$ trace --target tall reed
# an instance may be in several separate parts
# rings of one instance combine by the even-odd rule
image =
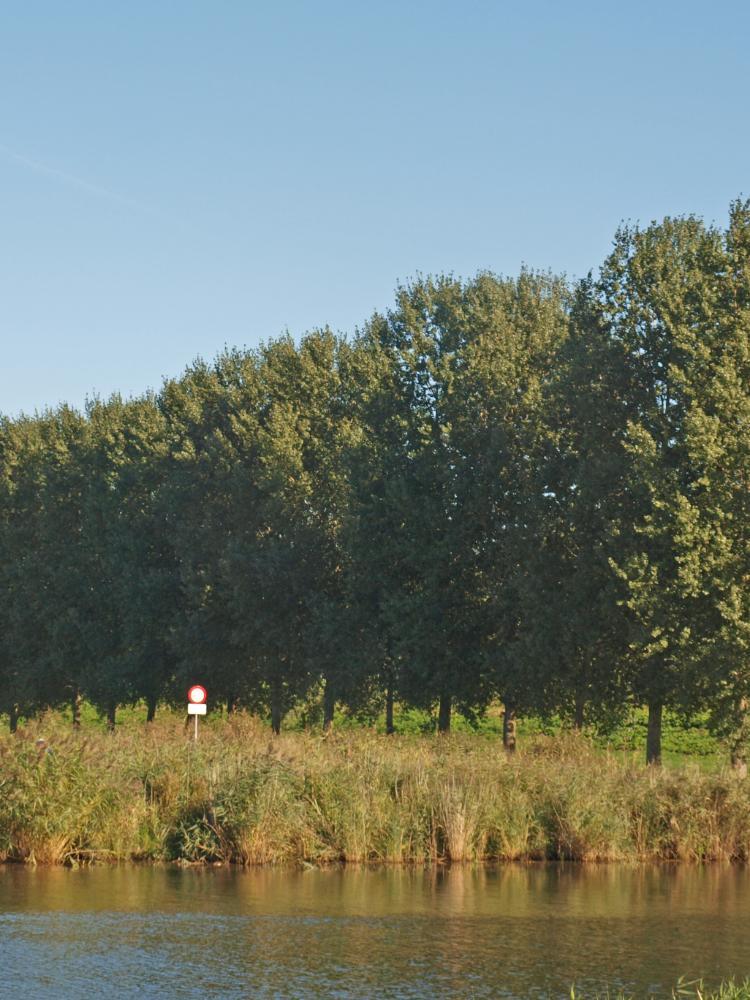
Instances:
[[[707,774],[695,766],[657,770],[597,749],[581,737],[539,737],[508,758],[497,743],[478,737],[379,736],[365,730],[327,736],[296,733],[274,738],[258,721],[241,714],[204,725],[198,745],[191,743],[178,716],[168,716],[143,728],[133,726],[111,734],[93,730],[71,733],[54,715],[17,734],[0,737],[0,859],[42,863],[79,863],[91,860],[153,860],[192,863],[408,863],[562,859],[580,861],[646,860],[743,861],[750,859],[750,785],[728,769]],[[36,750],[35,739],[41,733],[48,739],[50,752]]]

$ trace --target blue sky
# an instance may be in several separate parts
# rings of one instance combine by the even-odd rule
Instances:
[[[136,393],[180,372],[196,356],[212,357],[224,344],[253,346],[288,329],[294,336],[319,325],[350,332],[376,309],[388,308],[396,283],[420,272],[471,275],[481,268],[514,275],[523,264],[579,276],[600,264],[619,222],[692,212],[723,222],[730,199],[750,192],[749,61],[750,4],[736,2],[471,2],[241,2],[237,0],[132,0],[128,3],[5,1],[0,10],[0,411],[13,414],[67,401],[80,407],[88,394]]]

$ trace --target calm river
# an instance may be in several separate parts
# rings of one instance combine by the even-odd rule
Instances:
[[[27,998],[190,997],[389,997],[420,998],[567,996],[572,981],[591,989],[607,980],[640,990],[669,986],[683,973],[712,979],[750,973],[750,871],[725,867],[632,868],[613,866],[508,866],[494,869],[249,871],[129,867],[76,870],[0,866],[0,996]]]

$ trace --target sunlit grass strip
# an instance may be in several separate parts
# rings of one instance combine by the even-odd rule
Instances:
[[[87,729],[76,735],[56,716],[14,736],[0,737],[0,859],[35,863],[78,863],[96,860],[147,860],[192,863],[415,863],[562,859],[578,861],[655,860],[750,860],[750,784],[728,770],[706,773],[693,766],[676,769],[649,769],[592,747],[584,738],[538,737],[509,759],[496,743],[474,737],[386,737],[362,731],[329,736],[295,733],[272,739],[266,727],[242,714],[203,728],[198,746],[191,743],[178,716],[166,716],[152,725],[124,728],[112,735]],[[40,732],[49,739],[51,753],[39,752],[33,741]]]

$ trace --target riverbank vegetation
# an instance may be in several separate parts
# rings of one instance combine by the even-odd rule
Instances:
[[[324,724],[330,728],[338,706],[366,721],[383,712],[387,731],[395,731],[394,706],[432,714],[438,731],[448,732],[457,711],[474,720],[501,701],[505,749],[515,749],[517,717],[559,718],[570,728],[614,725],[635,706],[645,706],[647,760],[661,760],[664,713],[704,716],[710,731],[726,740],[737,768],[745,768],[750,690],[750,481],[750,203],[733,203],[726,230],[689,216],[620,230],[598,275],[577,283],[525,270],[518,278],[421,278],[397,290],[395,305],[348,338],[320,329],[295,342],[286,336],[254,350],[228,350],[212,363],[200,362],[141,399],[93,399],[82,414],[64,405],[39,415],[0,419],[0,706],[13,728],[46,709],[68,704],[76,727],[83,697],[98,707],[114,729],[120,708],[145,700],[151,719],[159,706],[182,703],[188,682],[203,682],[213,705],[266,713],[277,734],[285,717],[322,689]]]
[[[181,715],[166,713],[149,725],[74,732],[60,717],[46,716],[43,730],[33,727],[0,737],[0,859],[55,864],[129,860],[243,864],[430,863],[469,861],[750,861],[750,785],[729,768],[708,772],[693,765],[656,769],[599,749],[579,734],[528,737],[515,755],[491,750],[491,743],[474,735],[388,736],[360,730],[324,735],[301,731],[274,736],[267,726],[241,712],[203,727],[197,744],[192,743]]]
[[[725,981],[715,988],[707,987],[702,980],[681,980],[668,995],[673,1000],[681,998],[693,998],[693,1000],[750,1000],[750,978],[740,982],[729,980]],[[619,990],[598,991],[594,994],[584,993],[573,987],[570,994],[571,1000],[638,1000],[637,995]],[[665,995],[665,994],[649,992],[646,996],[646,1000]]]

